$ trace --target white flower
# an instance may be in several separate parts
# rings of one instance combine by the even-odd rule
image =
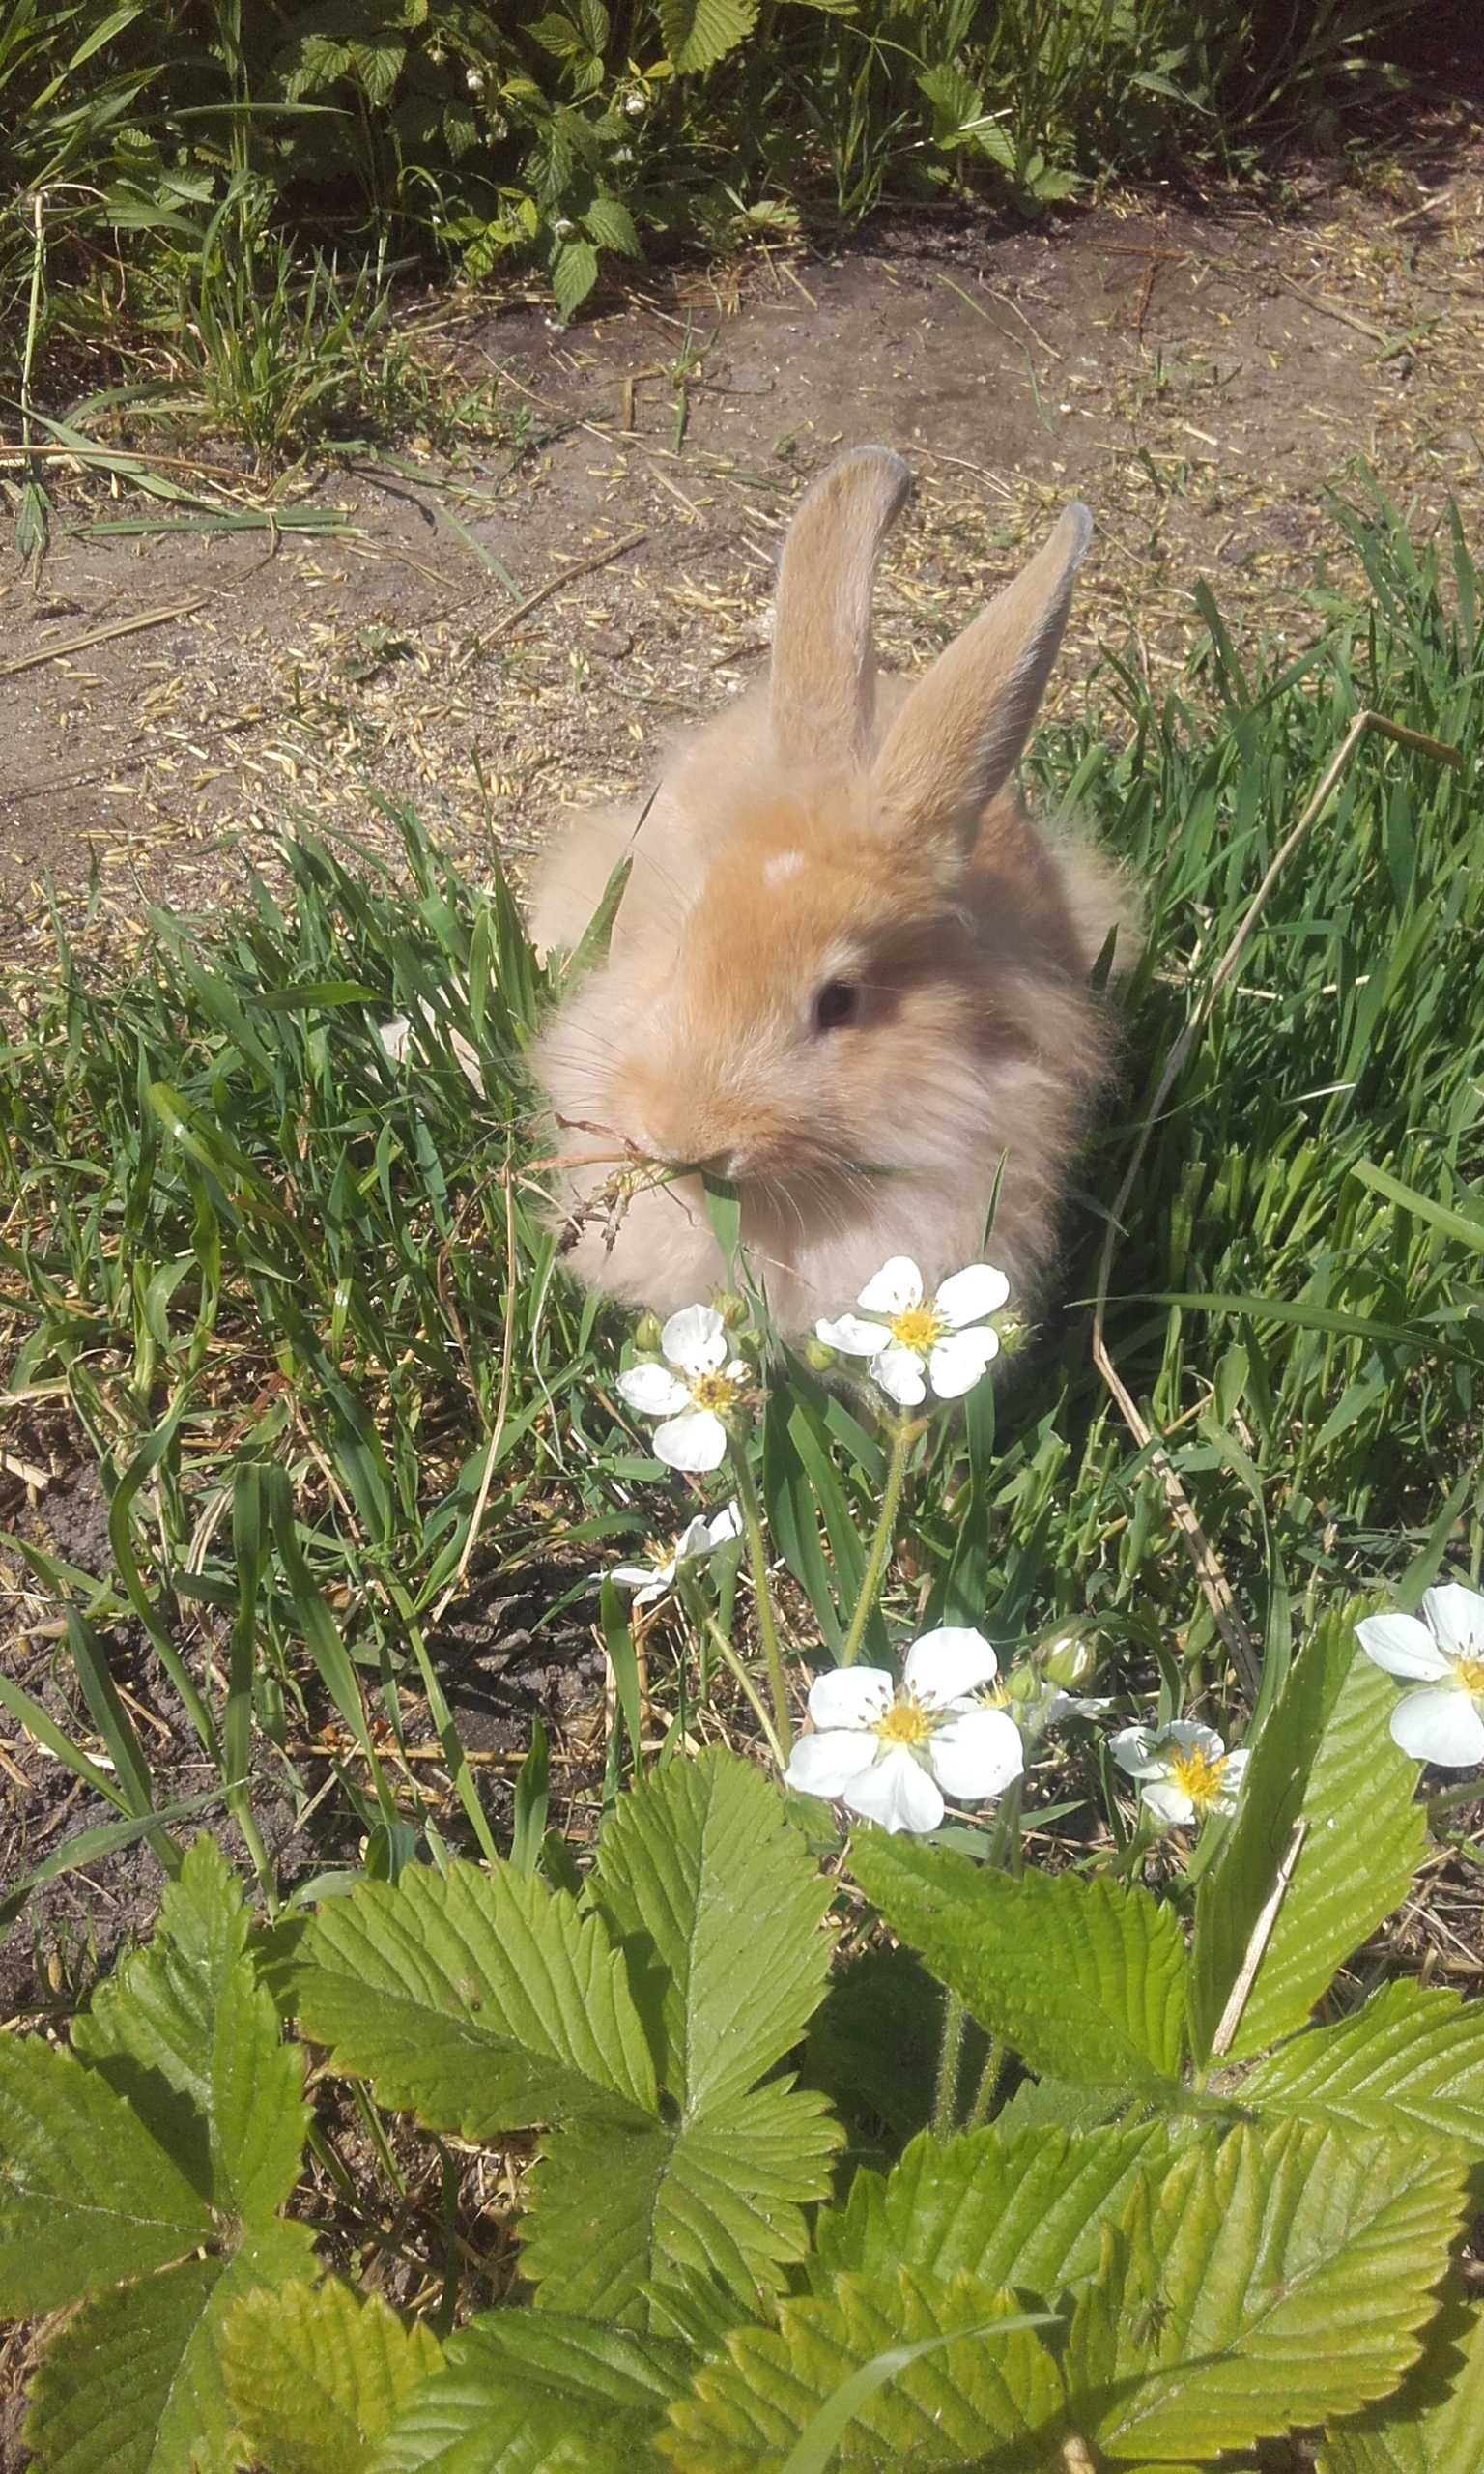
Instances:
[[[1214,1811],[1229,1811],[1234,1804],[1250,1756],[1245,1749],[1227,1753],[1221,1736],[1197,1722],[1175,1721],[1156,1731],[1135,1725],[1113,1736],[1110,1748],[1121,1769],[1140,1784],[1142,1801],[1159,1820],[1172,1825],[1186,1825]]]
[[[1484,1761],[1484,1596],[1456,1583],[1428,1588],[1422,1601],[1424,1621],[1398,1611],[1365,1618],[1355,1626],[1360,1645],[1371,1659],[1391,1674],[1417,1682],[1422,1688],[1404,1694],[1392,1712],[1388,1731],[1399,1747],[1413,1758],[1445,1767],[1468,1768]]]
[[[928,1383],[937,1398],[956,1398],[973,1388],[999,1350],[999,1338],[985,1320],[1004,1306],[1010,1293],[1006,1276],[990,1265],[978,1262],[943,1280],[930,1305],[924,1304],[924,1281],[918,1266],[907,1257],[893,1257],[866,1286],[856,1302],[870,1321],[853,1314],[815,1323],[817,1337],[825,1344],[847,1354],[870,1357],[870,1375],[900,1406],[916,1406],[924,1400]]]
[[[651,1567],[630,1566],[615,1568],[608,1577],[634,1590],[634,1607],[641,1608],[655,1602],[668,1593],[681,1565],[708,1557],[741,1534],[741,1517],[735,1501],[709,1520],[698,1514],[676,1541],[669,1560]]]
[[[642,117],[647,109],[647,98],[642,90],[632,90],[624,97],[623,107],[626,114],[632,118]]]
[[[560,239],[568,238],[577,229],[574,221],[565,216],[555,218],[552,227],[555,236]]]
[[[945,1817],[944,1794],[968,1802],[997,1795],[1023,1771],[1020,1734],[1005,1710],[985,1707],[973,1696],[998,1673],[995,1651],[976,1629],[947,1628],[925,1635],[909,1649],[899,1688],[883,1669],[839,1668],[814,1680],[808,1707],[816,1731],[798,1740],[785,1774],[786,1783],[806,1794],[843,1801],[851,1811],[881,1824],[889,1831],[933,1831]]]
[[[694,1305],[671,1315],[661,1330],[661,1345],[667,1365],[644,1362],[618,1375],[617,1389],[625,1403],[642,1415],[663,1420],[653,1438],[654,1453],[664,1463],[682,1472],[699,1473],[715,1469],[726,1455],[728,1437],[724,1418],[734,1409],[752,1369],[740,1359],[728,1360],[727,1333],[721,1315],[711,1307]]]
[[[471,94],[477,97],[483,94],[485,89],[485,79],[481,71],[474,67],[469,67],[466,72],[466,87]]]

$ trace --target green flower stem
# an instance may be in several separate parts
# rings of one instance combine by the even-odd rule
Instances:
[[[758,1721],[772,1756],[781,1769],[785,1766],[787,1756],[781,1746],[764,1703],[745,1666],[714,1617],[708,1615],[705,1620],[705,1630],[748,1700]]]
[[[1484,1801],[1484,1788],[1476,1776],[1450,1789],[1442,1790],[1427,1799],[1426,1814],[1429,1825],[1433,1826],[1455,1810]]]
[[[965,2127],[972,2130],[983,2125],[988,2120],[1006,2057],[1005,2048],[998,2038],[991,2036],[986,2039],[986,2053]]]
[[[945,1991],[945,2003],[933,2106],[932,2130],[939,2137],[950,2136],[956,2125],[957,2088],[967,2013],[962,1999],[949,1986]]]
[[[775,1749],[781,1761],[785,1763],[792,1747],[793,1734],[776,1618],[768,1575],[766,1551],[759,1502],[745,1444],[732,1437],[729,1448],[756,1598],[765,1664],[774,1713]]]
[[[918,1418],[900,1417],[894,1425],[882,1506],[858,1597],[840,1659],[842,1666],[849,1666],[856,1661],[867,1623],[876,1600],[893,1540],[909,1452],[926,1423]]]

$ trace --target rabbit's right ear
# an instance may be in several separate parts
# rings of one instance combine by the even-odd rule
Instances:
[[[832,464],[803,499],[785,540],[778,582],[770,683],[771,718],[778,753],[786,763],[836,766],[863,762],[869,753],[874,703],[874,668],[870,631],[871,594],[882,540],[912,486],[910,470],[899,456],[877,446],[850,450]]]

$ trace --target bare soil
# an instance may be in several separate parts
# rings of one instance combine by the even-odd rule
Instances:
[[[180,523],[174,509],[62,481],[64,524],[39,580],[0,551],[0,907],[20,931],[2,950],[35,963],[43,879],[54,877],[71,909],[95,869],[106,913],[121,923],[152,899],[196,909],[217,901],[293,815],[381,836],[376,797],[413,799],[440,840],[475,866],[495,847],[519,864],[557,802],[635,789],[668,735],[738,683],[762,655],[773,559],[796,489],[842,442],[885,440],[917,467],[918,496],[889,552],[879,604],[883,653],[908,667],[930,654],[1074,494],[1088,501],[1099,526],[1057,693],[1070,701],[1101,646],[1125,647],[1154,676],[1176,666],[1199,627],[1191,589],[1208,581],[1238,638],[1312,631],[1315,561],[1346,573],[1326,496],[1359,457],[1424,525],[1453,497],[1475,533],[1484,497],[1478,378],[1484,325],[1484,137],[1455,116],[1361,187],[1315,169],[1287,218],[1123,199],[1043,230],[1007,232],[969,211],[878,222],[866,243],[828,260],[768,257],[717,280],[694,278],[564,333],[532,309],[443,303],[444,346],[470,380],[499,372],[511,438],[441,462],[417,446],[295,480],[275,496],[281,513],[335,522],[328,534],[179,530],[100,537],[97,520]],[[270,497],[237,475],[221,514],[249,512]]]

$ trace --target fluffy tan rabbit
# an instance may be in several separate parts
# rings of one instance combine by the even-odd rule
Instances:
[[[590,1284],[664,1313],[711,1294],[725,1278],[696,1171],[735,1181],[747,1261],[780,1325],[796,1331],[849,1305],[888,1256],[911,1255],[931,1282],[985,1253],[1008,1274],[1016,1306],[1032,1303],[1050,1264],[1067,1168],[1108,1055],[1107,1028],[1087,974],[1127,904],[1110,871],[1094,856],[1037,830],[1011,786],[1061,638],[1092,519],[1073,503],[1028,565],[919,679],[877,679],[870,642],[870,597],[882,539],[911,486],[907,466],[883,447],[859,447],[834,462],[800,503],[781,560],[770,677],[679,750],[637,828],[635,808],[584,817],[545,863],[532,920],[538,943],[575,946],[620,857],[634,860],[604,963],[561,1004],[534,1055],[565,1151],[606,1155],[566,1170],[567,1264]],[[625,1161],[692,1171],[662,1183],[614,1175]]]

